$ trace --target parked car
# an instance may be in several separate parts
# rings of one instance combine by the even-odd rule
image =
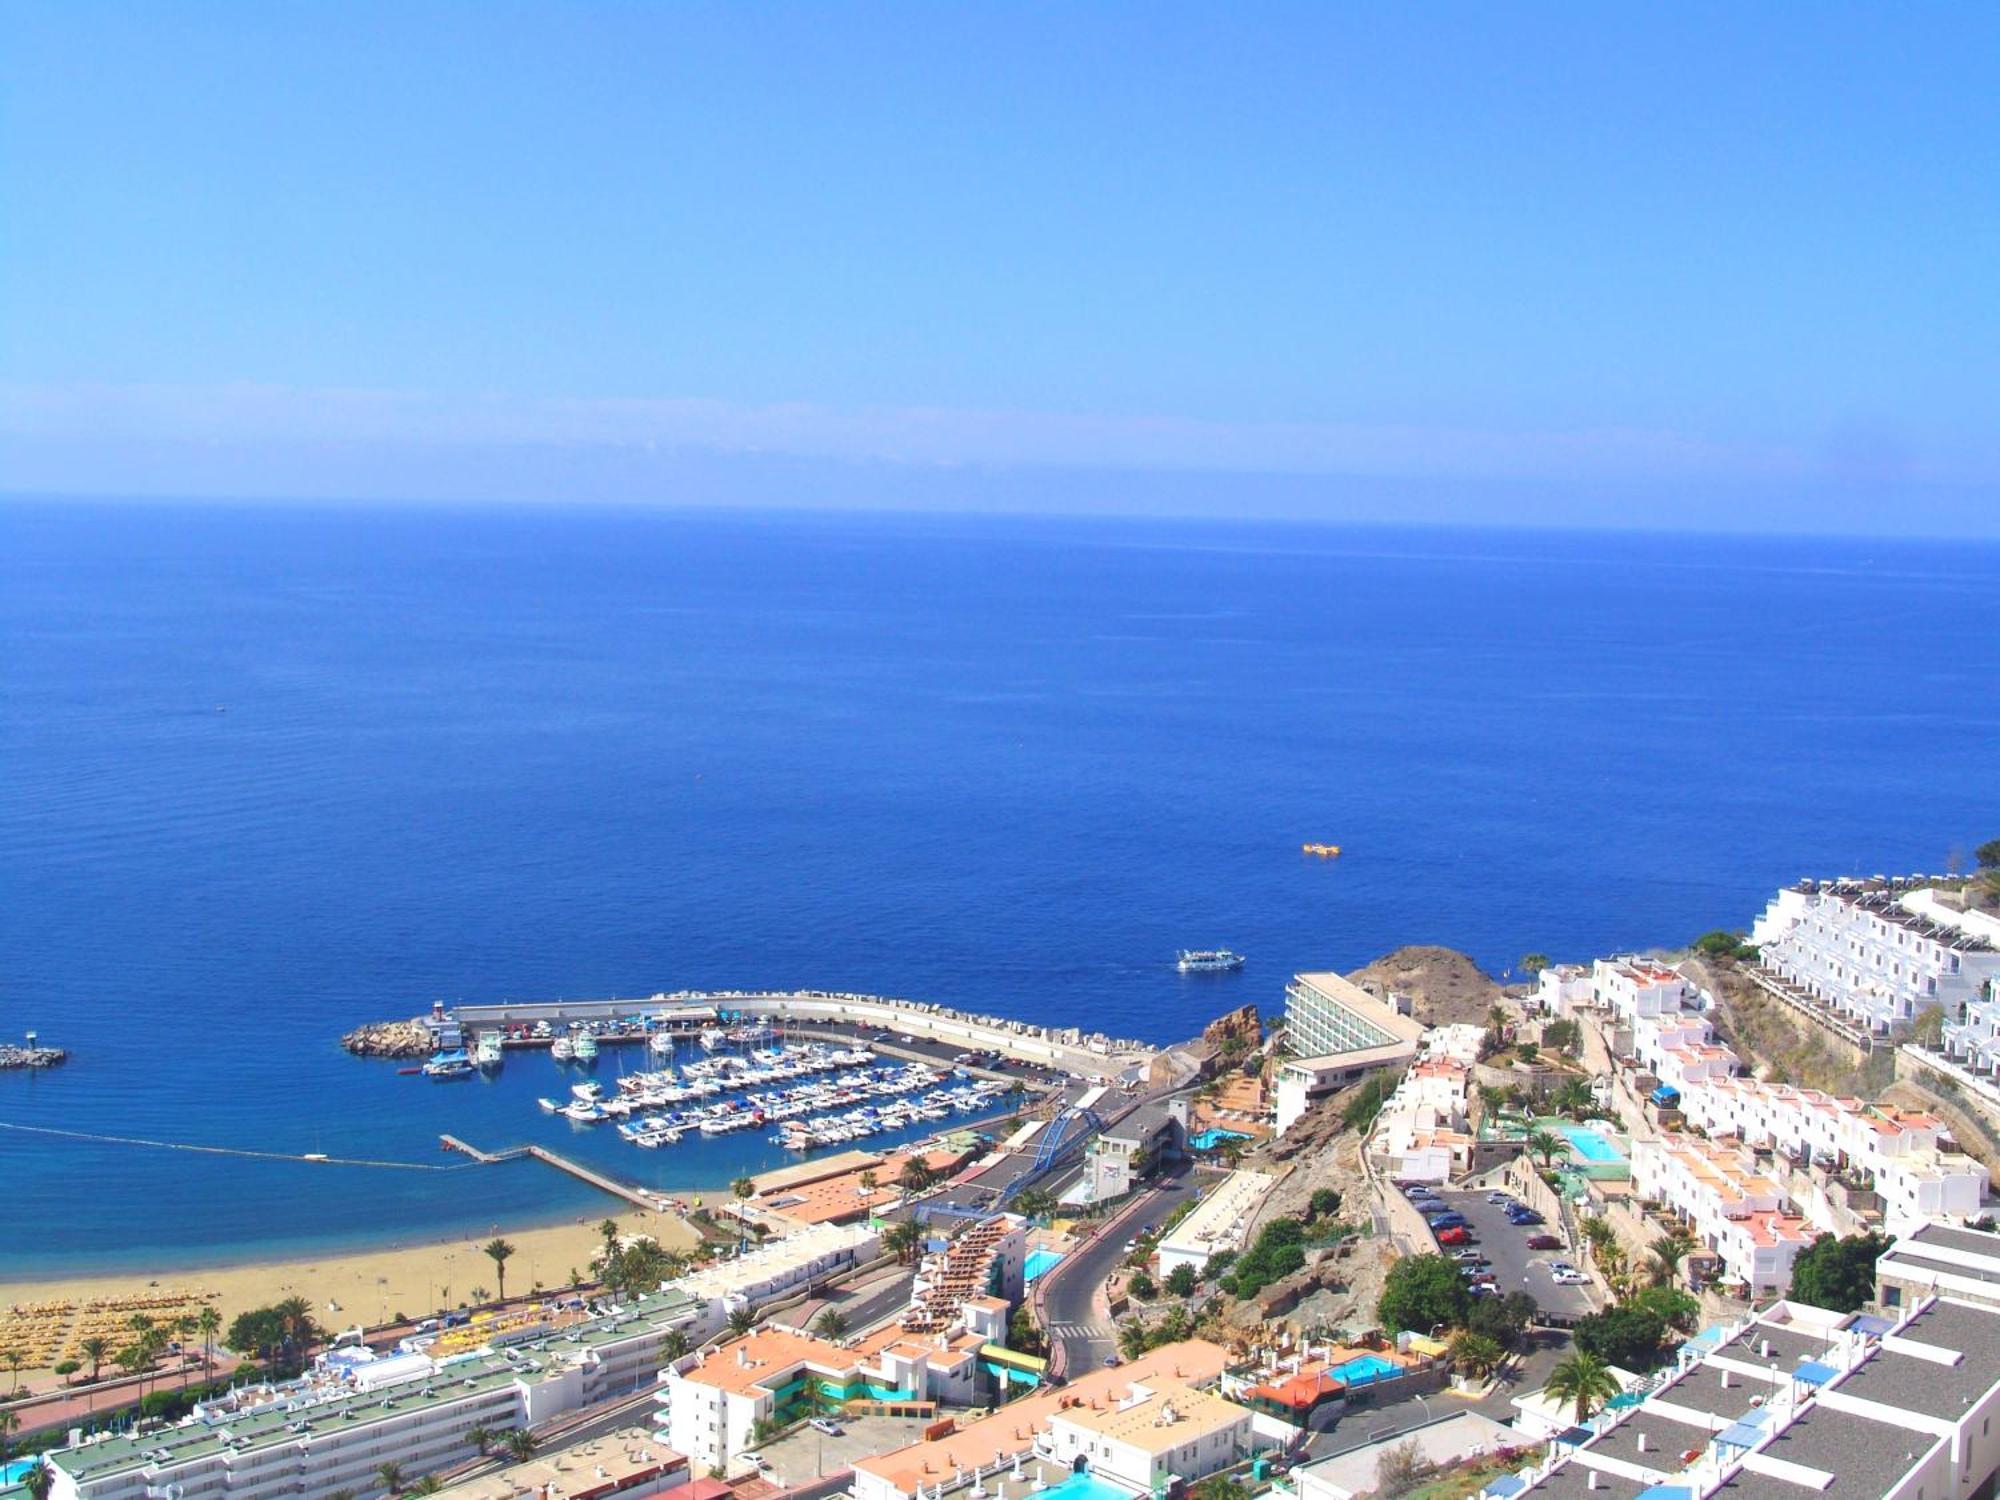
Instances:
[[[1487,1194],[1485,1200],[1488,1204],[1499,1205],[1508,1205],[1514,1202],[1513,1198],[1508,1193],[1497,1190]]]
[[[1475,1262],[1483,1259],[1482,1252],[1475,1248],[1467,1248],[1455,1252],[1452,1258],[1462,1263]]]
[[[1517,1226],[1539,1225],[1545,1222],[1542,1215],[1532,1210],[1518,1207],[1508,1211],[1508,1219]]]
[[[1449,1228],[1466,1228],[1467,1222],[1463,1216],[1455,1211],[1448,1211],[1427,1215],[1426,1221],[1434,1231]]]
[[[1538,1250],[1559,1250],[1565,1248],[1564,1242],[1560,1236],[1549,1233],[1540,1233],[1528,1237],[1526,1244],[1528,1248]]]
[[[1448,1226],[1436,1232],[1436,1238],[1440,1246],[1465,1245],[1471,1243],[1472,1237],[1466,1226]]]
[[[1573,1264],[1563,1260],[1553,1260],[1547,1263],[1548,1268],[1552,1273],[1559,1274],[1567,1273],[1574,1274],[1578,1271]]]
[[[1578,1286],[1589,1285],[1589,1277],[1577,1271],[1564,1271],[1555,1273],[1552,1279],[1559,1285]]]
[[[1473,1296],[1478,1297],[1499,1295],[1496,1283],[1489,1281],[1472,1283],[1468,1289]]]
[[[830,1419],[821,1417],[810,1418],[809,1424],[812,1428],[824,1435],[838,1437],[844,1435],[844,1428],[838,1423]]]

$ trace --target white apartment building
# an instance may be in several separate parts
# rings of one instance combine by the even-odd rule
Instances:
[[[1778,893],[1752,930],[1763,968],[1874,1034],[1883,1034],[1931,1005],[1943,1006],[1947,1021],[1956,1021],[2000,970],[2000,950],[1976,914],[1960,913],[1939,900],[1934,891],[1914,881],[1806,881]]]
[[[848,1347],[778,1326],[766,1326],[661,1373],[654,1420],[662,1441],[701,1469],[723,1466],[751,1448],[758,1422],[788,1423],[853,1400],[931,1401],[960,1406],[971,1405],[978,1393],[977,1365],[984,1336],[962,1330],[950,1336],[918,1337],[890,1328]],[[798,1482],[812,1475],[780,1476]]]
[[[1977,996],[1967,1002],[1962,1017],[1956,1020],[1947,1018],[1942,1037],[1945,1053],[1966,1067],[2000,1077],[2000,977],[1989,978]]]
[[[1170,1230],[1157,1248],[1162,1279],[1182,1265],[1191,1265],[1199,1275],[1213,1254],[1242,1249],[1251,1220],[1276,1180],[1271,1175],[1240,1168],[1207,1192],[1195,1209]]]
[[[1680,1107],[1686,1121],[1714,1137],[1733,1137],[1750,1146],[1774,1150],[1798,1168],[1819,1164],[1832,1170],[1865,1174],[1882,1202],[1883,1228],[1899,1235],[1930,1219],[1978,1214],[1990,1188],[1989,1173],[1978,1161],[1944,1145],[1950,1140],[1944,1123],[1933,1115],[1884,1107],[1811,1090],[1741,1078],[1717,1078],[1684,1089]],[[1836,1231],[1839,1227],[1808,1202],[1807,1207],[1821,1227]]]
[[[1596,1009],[1607,1012],[1626,1025],[1642,1018],[1675,1015],[1696,1003],[1699,992],[1676,970],[1632,956],[1596,960],[1591,974],[1591,1003]]]
[[[1192,1482],[1238,1462],[1250,1452],[1252,1414],[1247,1408],[1178,1380],[1157,1377],[1134,1385],[1121,1400],[1068,1406],[1048,1419],[1045,1453],[1055,1461],[1072,1466],[1081,1460],[1093,1475],[1144,1495],[1163,1494],[1170,1480]]]
[[[1896,1311],[1919,1305],[1927,1295],[1941,1295],[2000,1309],[2000,1233],[1932,1221],[1902,1235],[1876,1263],[1876,1301],[1883,1308]]]
[[[1685,1092],[1690,1087],[1710,1079],[1731,1077],[1740,1072],[1740,1060],[1732,1049],[1715,1041],[1712,1024],[1704,1014],[1673,1011],[1641,1017],[1632,1023],[1633,1054],[1644,1069],[1665,1084]]]
[[[1025,1495],[1028,1479],[1014,1477],[1023,1465],[1060,1459],[1064,1467],[1118,1477],[1122,1486],[1154,1494],[1154,1486],[1139,1475],[1172,1474],[1196,1478],[1233,1461],[1223,1455],[1237,1451],[1239,1428],[1196,1398],[1219,1378],[1232,1359],[1229,1350],[1201,1339],[1159,1347],[1120,1367],[1079,1370],[1063,1387],[1044,1387],[1000,1406],[988,1416],[895,1450],[858,1459],[853,1464],[852,1500],[916,1500],[921,1490],[929,1500],[945,1489],[967,1484],[972,1491],[1002,1479]],[[1101,1429],[1073,1419],[1087,1412],[1103,1415],[1142,1409],[1146,1415],[1133,1421],[1130,1434],[1109,1423]],[[1245,1410],[1241,1441],[1246,1442],[1252,1415]],[[1069,1422],[1059,1437],[1056,1423]],[[1171,1418],[1163,1408],[1173,1401]]]
[[[2000,1459],[2000,1310],[1956,1299],[1929,1297],[1889,1317],[1831,1312],[1783,1301],[1697,1345],[1690,1343],[1638,1402],[1596,1414],[1568,1441],[1554,1444],[1526,1470],[1489,1480],[1479,1500],[1652,1500],[1984,1500],[1994,1494]]]
[[[475,1454],[470,1433],[528,1427],[652,1381],[660,1363],[662,1335],[671,1329],[698,1330],[704,1309],[697,1300],[670,1290],[641,1299],[619,1313],[504,1350],[434,1359],[419,1353],[376,1358],[366,1350],[337,1350],[310,1377],[273,1388],[247,1388],[199,1407],[187,1420],[162,1432],[94,1440],[49,1454],[53,1500],[321,1500],[343,1490],[362,1500],[384,1493],[378,1469],[394,1462],[412,1479],[447,1468]]]
[[[1284,1040],[1292,1055],[1279,1069],[1277,1089],[1277,1128],[1280,1135],[1316,1103],[1379,1070],[1403,1067],[1416,1057],[1426,1029],[1409,1014],[1407,1002],[1395,997],[1385,1001],[1336,973],[1300,973],[1288,985]]]
[[[1566,1018],[1591,1005],[1593,997],[1593,978],[1591,968],[1574,964],[1557,964],[1543,968],[1537,976],[1537,988],[1533,998],[1534,1007],[1550,1018]]]
[[[1674,1133],[1655,1139],[1633,1141],[1631,1157],[1632,1186],[1640,1197],[1663,1204],[1681,1218],[1697,1241],[1718,1255],[1725,1268],[1725,1279],[1754,1298],[1782,1293],[1789,1285],[1792,1264],[1798,1252],[1811,1244],[1818,1231],[1803,1218],[1787,1211],[1786,1195],[1776,1182],[1759,1171],[1747,1148]]]
[[[1410,1067],[1383,1105],[1371,1134],[1369,1150],[1394,1180],[1442,1182],[1470,1167],[1474,1139],[1469,1132],[1471,1070],[1467,1064],[1445,1056],[1426,1055]]]

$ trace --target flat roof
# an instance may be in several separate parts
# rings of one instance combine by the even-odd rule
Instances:
[[[653,1432],[634,1426],[448,1487],[437,1493],[455,1500],[513,1500],[527,1493],[545,1500],[588,1500],[686,1469],[689,1460],[659,1441]]]
[[[1239,1168],[1209,1192],[1189,1215],[1163,1239],[1159,1248],[1205,1253],[1221,1248],[1233,1248],[1233,1227],[1259,1205],[1276,1181],[1272,1175]],[[1230,1240],[1230,1244],[1217,1244],[1217,1240]]]
[[[1947,1248],[1991,1257],[2000,1264],[2000,1233],[1979,1231],[1933,1222],[1925,1224],[1901,1241],[1901,1245],[1918,1244]]]
[[[1117,1406],[1073,1408],[1055,1414],[1052,1420],[1071,1423],[1110,1439],[1157,1454],[1205,1435],[1250,1421],[1250,1411],[1212,1393],[1197,1390],[1180,1381],[1160,1380],[1143,1398]]]
[[[1655,1413],[1641,1405],[1612,1429],[1590,1443],[1585,1452],[1604,1454],[1672,1476],[1684,1467],[1684,1454],[1705,1448],[1713,1436],[1709,1430],[1689,1422]],[[1638,1447],[1641,1435],[1647,1440],[1645,1450]]]
[[[1839,1500],[1880,1500],[1939,1439],[1854,1414],[1807,1407],[1760,1451],[1768,1457],[1831,1473],[1835,1477],[1827,1489],[1816,1491],[1769,1476],[1742,1473],[1731,1494],[1799,1500],[1816,1493]]]
[[[1294,982],[1316,992],[1320,997],[1354,1012],[1369,1023],[1376,1025],[1398,1038],[1413,1042],[1421,1040],[1428,1028],[1413,1016],[1404,1015],[1393,1006],[1339,973],[1328,971],[1295,973]]]
[[[1948,1366],[1881,1348],[1837,1385],[1837,1390],[1916,1413],[1955,1420],[1973,1403],[2000,1382],[2000,1310],[1940,1299],[1897,1331],[1900,1338],[1960,1353],[1964,1358]]]

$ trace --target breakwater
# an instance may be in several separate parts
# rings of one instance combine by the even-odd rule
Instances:
[[[38,1045],[31,1040],[27,1045],[0,1044],[0,1069],[37,1069],[54,1067],[67,1061],[67,1052],[61,1048]]]

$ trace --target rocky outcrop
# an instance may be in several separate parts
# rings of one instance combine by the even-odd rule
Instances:
[[[431,1055],[434,1044],[431,1031],[422,1021],[414,1020],[370,1023],[347,1033],[341,1039],[342,1048],[356,1056],[382,1058],[422,1058]]]
[[[1237,1039],[1245,1051],[1252,1049],[1262,1044],[1262,1029],[1258,1011],[1254,1004],[1249,1004],[1225,1014],[1208,1024],[1202,1035],[1202,1041],[1214,1049],[1221,1049],[1232,1037]]]
[[[1415,1018],[1427,1024],[1486,1023],[1488,1011],[1505,997],[1501,987],[1464,953],[1440,946],[1419,945],[1400,948],[1346,976],[1369,990],[1384,994],[1392,992],[1411,996]]]

